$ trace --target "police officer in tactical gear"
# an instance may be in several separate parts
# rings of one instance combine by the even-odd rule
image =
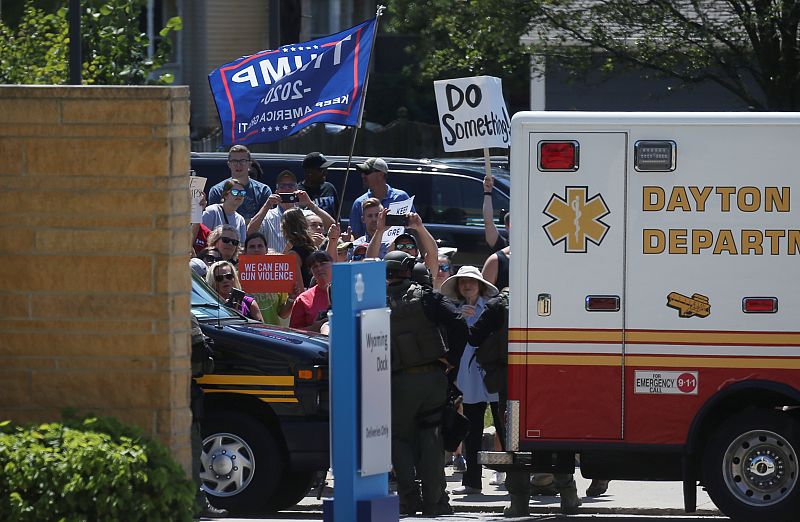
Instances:
[[[455,347],[466,344],[467,326],[456,306],[446,297],[411,280],[415,259],[403,251],[391,251],[385,257],[387,276],[387,304],[391,308],[392,406],[392,461],[397,480],[401,514],[414,515],[421,509],[423,516],[434,516],[453,513],[445,487],[444,458],[441,430],[442,409],[445,404],[448,384],[442,360],[448,352],[440,328],[446,331],[447,337]],[[415,482],[415,467],[422,484],[421,498]]]
[[[214,363],[213,358],[213,352],[208,341],[202,332],[199,322],[195,316],[191,313],[191,335],[192,349],[191,356],[192,376],[190,388],[190,407],[192,414],[191,434],[192,460],[192,474],[197,486],[196,502],[198,511],[198,516],[208,518],[221,518],[229,515],[227,510],[217,508],[210,504],[205,492],[199,488],[202,484],[200,478],[200,458],[202,451],[202,445],[201,422],[203,418],[203,390],[195,380],[207,373],[213,372]]]

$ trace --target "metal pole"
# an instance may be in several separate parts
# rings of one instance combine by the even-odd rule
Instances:
[[[81,76],[82,61],[81,54],[81,15],[80,0],[69,0],[69,38],[70,42],[69,47],[69,85],[81,85],[82,81]]]
[[[340,199],[339,206],[336,213],[335,220],[337,223],[340,217],[346,188],[356,141],[358,130],[361,126],[365,105],[367,88],[370,71],[372,65],[375,52],[375,43],[377,36],[381,17],[386,7],[382,5],[377,5],[376,22],[373,36],[369,62],[362,90],[361,101],[357,124],[354,128],[353,136],[351,144],[344,181],[342,187],[342,193]]]

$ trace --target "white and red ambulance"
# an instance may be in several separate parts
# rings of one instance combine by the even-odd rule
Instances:
[[[630,113],[522,112],[513,117],[511,171],[512,247],[510,284],[508,453],[483,453],[481,462],[504,469],[571,470],[577,452],[583,475],[590,478],[684,481],[686,511],[694,511],[697,483],[705,486],[716,505],[735,520],[800,520],[800,192],[800,113]]]

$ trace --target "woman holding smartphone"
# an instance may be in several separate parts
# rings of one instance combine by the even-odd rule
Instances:
[[[259,307],[255,300],[250,296],[246,295],[241,291],[241,287],[238,276],[232,264],[227,261],[219,261],[212,264],[209,268],[206,274],[206,281],[211,288],[215,290],[220,297],[233,308],[246,317],[263,322],[263,318]],[[240,295],[242,299],[237,299],[234,294]]]
[[[481,446],[484,424],[484,414],[488,403],[491,409],[495,427],[502,438],[502,422],[499,416],[498,393],[489,394],[483,381],[484,371],[476,361],[476,347],[466,343],[457,370],[456,385],[463,394],[463,411],[470,423],[469,432],[463,443],[467,466],[462,479],[462,486],[452,491],[453,494],[465,494],[480,493],[482,488],[482,468],[478,461],[478,452]],[[441,293],[459,303],[462,315],[466,319],[468,326],[472,326],[478,319],[485,308],[485,304],[488,299],[498,294],[497,288],[482,277],[479,270],[472,266],[462,266],[456,274],[445,280],[441,287]]]

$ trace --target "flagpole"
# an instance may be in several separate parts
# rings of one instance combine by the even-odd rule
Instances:
[[[357,123],[354,129],[350,150],[348,158],[344,181],[342,187],[342,191],[335,219],[338,224],[340,217],[348,178],[351,167],[351,163],[354,152],[358,130],[361,126],[366,100],[366,93],[374,55],[375,53],[375,44],[379,28],[380,19],[385,9],[384,5],[377,5],[376,20],[372,41],[368,64],[361,95],[361,103]]]

